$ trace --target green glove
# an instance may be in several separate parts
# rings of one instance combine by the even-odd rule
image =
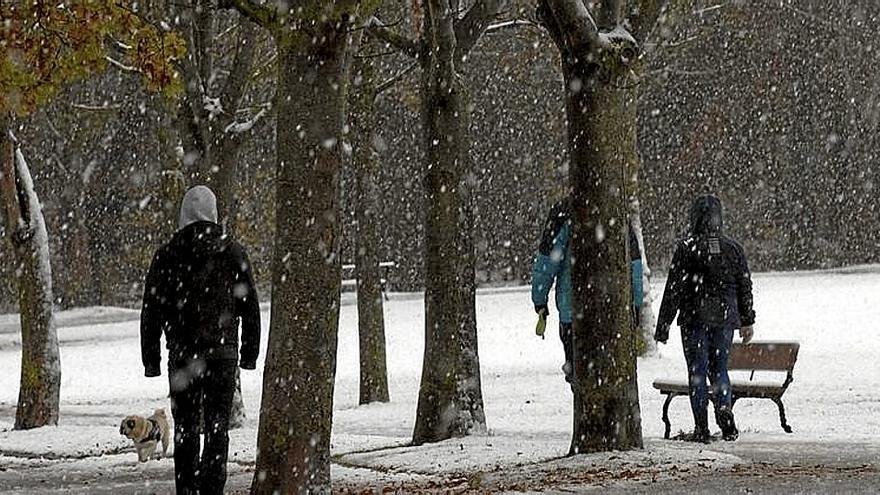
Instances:
[[[535,333],[543,339],[544,339],[544,335],[546,327],[547,310],[545,309],[538,312],[538,321],[536,326]]]

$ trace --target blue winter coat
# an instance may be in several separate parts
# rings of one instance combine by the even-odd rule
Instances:
[[[571,292],[571,269],[569,259],[568,243],[570,236],[570,222],[565,221],[551,241],[549,250],[540,249],[533,264],[532,279],[532,301],[535,306],[547,306],[549,292],[555,281],[556,285],[556,305],[559,312],[559,318],[561,323],[571,323],[572,319]],[[542,247],[546,244],[542,241]]]
[[[532,273],[532,302],[536,307],[547,306],[551,287],[556,283],[556,304],[561,323],[571,323],[572,317],[571,292],[572,288],[569,243],[571,227],[571,219],[570,207],[564,202],[560,202],[552,208],[547,220],[537,255],[534,261]],[[630,229],[631,270],[633,303],[636,310],[641,307],[643,298],[642,269],[641,256],[634,234]]]

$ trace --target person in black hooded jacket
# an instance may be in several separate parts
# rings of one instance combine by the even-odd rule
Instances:
[[[243,247],[224,234],[217,222],[216,197],[206,186],[196,186],[185,194],[180,210],[179,229],[170,241],[156,252],[146,279],[141,318],[141,347],[145,376],[160,376],[160,340],[163,333],[166,339],[171,403],[174,422],[174,458],[176,490],[178,494],[221,494],[225,485],[229,418],[235,384],[235,369],[239,356],[239,322],[241,326],[240,368],[255,370],[260,340],[260,311],[249,260]],[[199,422],[204,408],[204,451],[200,457]]]
[[[670,327],[677,313],[689,373],[690,399],[695,422],[694,440],[704,442],[709,440],[707,409],[707,376],[713,387],[716,419],[725,440],[735,440],[739,434],[733,418],[731,389],[727,369],[728,358],[734,330],[739,328],[744,344],[751,340],[755,318],[752,299],[752,284],[746,257],[741,246],[722,232],[722,209],[720,199],[711,195],[697,197],[692,206],[690,216],[690,229],[687,236],[677,244],[668,276],[658,319],[655,339],[663,344],[667,341]]]

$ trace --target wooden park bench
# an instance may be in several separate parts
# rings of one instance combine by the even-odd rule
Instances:
[[[341,285],[343,291],[357,289],[356,268],[356,264],[342,264],[342,278]],[[384,299],[388,300],[386,288],[388,276],[391,269],[395,268],[398,265],[393,261],[388,261],[384,262],[379,262],[379,268],[381,273],[380,282],[381,289]]]
[[[755,398],[772,400],[778,407],[782,429],[789,434],[793,431],[787,423],[784,408],[781,398],[793,380],[793,368],[796,362],[800,343],[794,342],[766,342],[752,342],[748,344],[732,343],[728,364],[728,371],[745,370],[750,372],[748,381],[731,379],[733,403],[742,398]],[[664,439],[669,439],[671,426],[668,414],[669,405],[675,396],[689,396],[689,389],[687,381],[679,381],[667,379],[654,380],[653,387],[667,396],[663,408],[663,421],[665,425]],[[786,372],[786,377],[782,383],[774,383],[754,381],[755,371],[765,371]],[[713,397],[711,385],[708,390],[709,399]]]

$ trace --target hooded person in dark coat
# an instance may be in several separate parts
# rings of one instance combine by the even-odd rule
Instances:
[[[235,385],[236,363],[243,369],[255,369],[260,339],[260,311],[250,263],[243,247],[224,234],[217,222],[216,197],[206,186],[196,186],[185,194],[180,210],[179,229],[170,241],[156,252],[146,280],[141,317],[141,347],[145,376],[160,376],[160,339],[164,332],[166,340],[171,401],[175,435],[174,458],[177,494],[221,494],[225,485],[229,418]],[[200,458],[199,422],[204,408],[204,450]],[[241,342],[239,359],[239,326],[241,322]]]
[[[723,234],[721,201],[713,195],[697,197],[692,206],[690,216],[690,229],[686,237],[677,244],[668,276],[658,319],[655,339],[663,344],[667,341],[670,327],[677,313],[689,373],[690,399],[695,422],[694,440],[705,442],[709,440],[707,409],[707,377],[712,384],[715,400],[716,419],[725,440],[735,440],[739,434],[733,418],[731,389],[727,365],[734,330],[738,328],[744,344],[751,340],[755,318],[752,301],[752,286],[749,269],[743,249],[737,242]]]

